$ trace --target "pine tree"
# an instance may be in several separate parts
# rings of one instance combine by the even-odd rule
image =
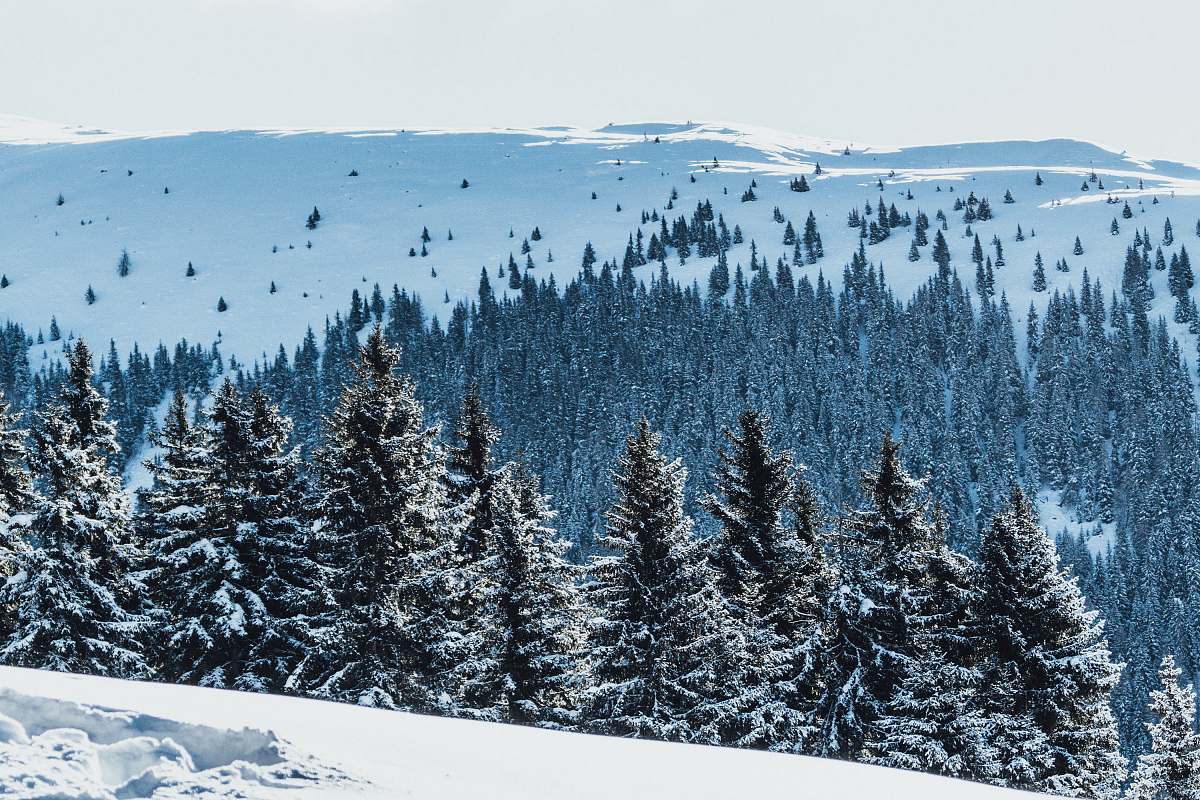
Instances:
[[[802,486],[797,527],[785,525],[784,516],[795,497],[793,461],[789,452],[774,453],[767,438],[769,419],[749,409],[739,416],[737,431],[725,431],[729,451],[721,449],[715,483],[722,496],[707,495],[702,504],[720,523],[720,531],[712,538],[711,551],[719,586],[732,618],[739,621],[750,638],[750,649],[757,655],[743,679],[742,731],[737,744],[798,753],[812,732],[809,715],[813,692],[807,671],[815,657],[812,650],[824,573],[816,539],[816,511],[809,486]]]
[[[18,555],[28,548],[23,526],[13,520],[14,515],[27,513],[32,509],[33,498],[31,477],[26,467],[28,460],[25,443],[26,431],[17,428],[17,415],[9,412],[9,407],[0,395],[0,585],[16,572]],[[0,641],[4,640],[12,631],[16,623],[12,608],[6,604],[0,606]]]
[[[900,683],[870,733],[867,743],[871,761],[880,765],[977,780],[992,779],[995,753],[990,722],[976,696],[980,682],[976,581],[974,565],[964,557],[952,552],[945,543],[945,519],[938,513],[920,585],[910,597],[914,609],[913,656],[904,665]]]
[[[841,583],[827,596],[825,612],[830,635],[825,661],[823,690],[815,707],[820,727],[818,754],[846,759],[860,759],[878,721],[884,715],[913,659],[919,656],[911,633],[915,625],[911,617],[917,613],[914,601],[935,535],[921,497],[923,486],[905,472],[898,461],[898,445],[885,433],[876,470],[863,475],[863,492],[869,502],[867,509],[854,512],[845,520]]]
[[[939,266],[939,278],[944,283],[948,282],[950,273],[949,268],[951,257],[946,240],[943,235],[941,230],[938,230],[935,235],[932,253],[933,261]]]
[[[234,682],[234,688],[250,691],[281,692],[291,688],[290,682],[313,637],[312,628],[333,603],[328,591],[329,577],[313,545],[312,526],[306,509],[307,489],[303,481],[300,449],[289,445],[293,423],[256,387],[251,391],[238,424],[242,444],[221,486],[222,504],[232,506],[237,515],[235,547],[245,570],[245,589],[262,600],[261,628],[252,639],[245,657],[245,666]],[[221,448],[214,452],[220,464]]]
[[[576,569],[564,557],[570,544],[546,525],[552,517],[547,498],[540,494],[539,481],[516,462],[501,469],[495,481],[492,519],[497,552],[497,624],[501,633],[497,660],[502,685],[500,719],[545,727],[563,728],[572,725],[583,678],[580,662],[585,631],[583,609],[576,584]]]
[[[18,415],[10,411],[10,407],[0,394],[0,526],[6,525],[13,514],[28,511],[33,499],[31,477],[26,466],[28,458],[24,441],[27,432],[17,427]],[[4,539],[0,533],[0,560],[3,560]]]
[[[1039,251],[1035,255],[1035,259],[1032,286],[1033,291],[1038,292],[1044,292],[1047,288],[1047,284],[1043,261]]]
[[[1044,740],[1044,755],[1049,758],[1050,768],[1035,771],[1028,782],[1013,786],[1075,796],[1115,798],[1124,778],[1124,765],[1118,749],[1116,728],[1108,698],[1119,677],[1119,667],[1112,663],[1097,613],[1086,610],[1076,582],[1061,566],[1052,540],[1039,528],[1035,510],[1020,489],[1014,488],[1009,502],[982,537],[980,555],[983,596],[981,607],[991,660],[984,677],[985,693],[997,711],[1029,722],[1036,738]],[[1030,760],[1027,755],[1018,755],[1024,765]]]
[[[1175,664],[1173,656],[1168,655],[1163,658],[1159,671],[1161,688],[1151,692],[1150,710],[1157,720],[1146,724],[1152,743],[1152,752],[1140,755],[1125,797],[1131,800],[1196,800],[1200,795],[1200,737],[1194,731],[1196,700],[1195,692],[1190,684],[1185,688],[1179,685],[1181,671]]]
[[[319,507],[338,608],[327,619],[298,670],[292,684],[319,698],[343,700],[378,707],[428,711],[439,709],[445,646],[453,631],[446,602],[446,568],[452,564],[453,545],[461,537],[462,523],[450,510],[446,495],[445,467],[435,442],[438,430],[424,427],[422,410],[410,381],[396,373],[400,353],[386,343],[377,324],[354,363],[355,379],[344,388],[333,413],[326,421],[326,440],[315,456],[321,492]]]
[[[176,390],[160,432],[150,440],[163,452],[157,459],[144,463],[152,478],[151,487],[139,493],[138,528],[152,556],[153,564],[147,583],[152,599],[167,617],[155,640],[155,656],[162,675],[169,680],[200,683],[208,676],[206,671],[193,669],[200,658],[220,658],[219,649],[228,646],[209,633],[213,620],[228,620],[231,609],[235,617],[243,613],[241,607],[233,607],[233,599],[222,578],[230,554],[222,542],[212,542],[209,514],[217,492],[216,476],[212,464],[212,451],[204,431],[190,423],[183,392]],[[210,678],[209,685],[228,686],[223,674],[215,684]],[[228,626],[232,634],[240,625]]]
[[[42,482],[33,501],[27,536],[32,545],[15,553],[13,574],[0,589],[0,607],[11,609],[16,626],[0,644],[0,664],[126,678],[146,678],[151,670],[143,654],[143,639],[150,623],[130,601],[137,584],[130,571],[115,571],[126,564],[115,555],[123,546],[123,528],[128,521],[127,508],[119,482],[109,470],[104,453],[96,442],[85,443],[67,407],[54,402],[41,415],[35,432],[32,465]]]
[[[584,693],[582,726],[595,733],[715,744],[730,741],[736,727],[742,645],[717,591],[714,574],[701,553],[701,543],[692,537],[692,521],[683,512],[683,487],[687,474],[678,461],[670,462],[658,451],[660,439],[642,418],[634,435],[628,438],[614,478],[619,499],[609,512],[607,534],[600,543],[615,554],[593,559],[588,591],[593,609],[589,649],[594,684]]]

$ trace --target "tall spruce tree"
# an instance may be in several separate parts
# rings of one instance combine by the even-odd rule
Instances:
[[[944,514],[935,511],[934,533],[924,564],[921,584],[911,589],[913,655],[904,663],[900,682],[870,732],[867,743],[870,760],[880,765],[984,781],[993,777],[996,758],[988,717],[977,696],[981,680],[981,663],[975,566],[966,558],[948,549]]]
[[[264,600],[253,588],[239,543],[245,488],[238,479],[249,433],[249,417],[242,398],[228,379],[214,396],[207,429],[188,426],[182,394],[176,393],[159,439],[166,455],[159,466],[149,465],[156,482],[143,498],[143,520],[153,541],[157,558],[154,584],[168,618],[163,634],[162,673],[170,680],[217,688],[232,688],[246,669],[250,647],[267,627]]]
[[[120,528],[128,522],[122,489],[105,462],[105,453],[96,446],[82,445],[80,432],[64,404],[54,402],[40,416],[34,437],[32,463],[41,485],[33,501],[27,537],[31,545],[16,552],[14,573],[0,588],[0,607],[14,609],[15,626],[0,645],[0,664],[127,678],[146,678],[151,672],[142,650],[150,619],[126,605],[130,597],[138,597],[140,586],[130,574],[112,571],[122,560],[113,556],[122,548]]]
[[[1052,541],[1039,526],[1034,507],[1019,488],[1014,488],[1008,503],[985,532],[980,549],[983,597],[981,608],[991,659],[984,676],[985,693],[1000,711],[1028,719],[1044,739],[1051,766],[1020,787],[1076,796],[1106,798],[1117,796],[1124,778],[1124,763],[1118,751],[1116,727],[1109,702],[1121,668],[1112,662],[1097,612],[1087,610],[1076,583],[1061,566]]]
[[[1146,724],[1152,743],[1152,751],[1139,757],[1125,797],[1129,800],[1195,800],[1200,797],[1200,738],[1194,730],[1196,698],[1193,686],[1182,687],[1179,682],[1181,671],[1176,665],[1173,655],[1166,655],[1159,669],[1160,688],[1151,692],[1150,710],[1157,720]]]
[[[739,620],[756,658],[749,660],[743,683],[742,729],[738,744],[798,753],[811,733],[812,667],[817,621],[817,593],[822,592],[823,562],[816,537],[817,511],[807,484],[797,494],[791,454],[774,452],[768,440],[769,419],[750,409],[739,416],[737,431],[725,431],[729,450],[720,449],[716,486],[722,498],[709,494],[702,503],[721,525],[712,540],[712,558],[722,593],[733,618]],[[787,525],[784,517],[792,500],[797,500],[796,525]]]
[[[307,489],[301,477],[302,464],[299,449],[288,444],[293,423],[256,388],[249,394],[243,456],[238,462],[240,469],[232,476],[241,502],[235,544],[241,563],[245,565],[245,583],[249,591],[263,601],[262,628],[249,644],[245,667],[234,683],[235,688],[254,691],[279,692],[289,688],[289,680],[312,640],[312,626],[334,604],[328,588],[330,578],[321,562],[306,505]]]
[[[27,513],[32,510],[33,498],[31,477],[27,467],[28,459],[25,443],[26,431],[17,427],[17,415],[9,412],[9,408],[0,394],[0,583],[15,573],[17,555],[29,548],[24,529],[24,520],[14,519],[15,515]],[[3,604],[0,608],[0,637],[6,638],[16,623],[12,607]]]
[[[580,662],[585,633],[583,607],[577,586],[578,570],[564,558],[570,544],[547,525],[552,517],[547,498],[541,495],[539,481],[516,462],[499,470],[494,487],[493,530],[498,553],[496,603],[498,629],[502,632],[497,660],[502,688],[501,720],[561,729],[573,725],[584,675]]]
[[[401,353],[386,342],[377,324],[359,351],[354,379],[346,386],[326,424],[326,439],[316,455],[320,495],[318,510],[323,520],[322,534],[332,567],[337,608],[326,617],[292,684],[316,697],[386,708],[432,711],[442,707],[446,647],[454,632],[446,599],[455,544],[462,536],[463,521],[450,511],[443,460],[436,443],[437,429],[424,426],[423,411],[410,381],[396,372]]]
[[[687,473],[677,461],[668,461],[659,451],[660,438],[642,418],[635,434],[629,437],[614,476],[618,497],[609,513],[607,532],[601,543],[615,554],[594,558],[588,591],[594,610],[589,648],[593,682],[584,695],[582,727],[596,733],[714,744],[728,742],[736,735],[743,646],[718,592],[715,575],[702,555],[701,543],[692,537],[692,520],[683,512],[683,488]]]
[[[830,637],[824,668],[822,692],[815,709],[819,731],[817,753],[827,756],[855,760],[865,756],[864,747],[917,654],[914,638],[917,593],[935,536],[923,499],[923,485],[905,472],[898,459],[899,446],[888,433],[884,435],[877,468],[862,475],[863,493],[868,500],[866,509],[851,512],[842,522],[841,581],[829,593],[825,612]]]

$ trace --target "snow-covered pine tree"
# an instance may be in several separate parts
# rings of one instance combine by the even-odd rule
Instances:
[[[444,651],[454,632],[446,602],[448,574],[464,523],[449,507],[443,459],[436,444],[437,428],[427,428],[411,381],[396,373],[401,353],[386,342],[378,324],[359,350],[354,379],[344,387],[335,409],[326,421],[326,439],[316,455],[320,494],[319,509],[337,603],[297,671],[292,685],[317,697],[379,707],[431,712],[443,707]]]
[[[870,731],[867,742],[869,760],[880,765],[968,779],[985,780],[991,778],[995,756],[988,719],[976,695],[981,680],[975,567],[968,559],[948,549],[944,515],[935,510],[934,533],[924,566],[922,584],[910,594],[914,609],[913,656],[904,663],[900,683]]]
[[[265,613],[261,615],[262,628],[250,642],[243,669],[234,682],[234,688],[253,691],[279,692],[289,688],[288,682],[312,639],[312,625],[333,605],[327,571],[320,563],[306,506],[307,491],[301,476],[302,465],[299,449],[288,445],[293,423],[256,387],[248,396],[248,426],[244,434],[245,450],[226,492],[235,487],[240,506],[234,544],[245,567],[244,583],[248,592],[261,600]]]
[[[470,558],[476,558],[489,551],[491,486],[496,477],[492,466],[491,447],[500,438],[500,432],[492,423],[480,397],[478,386],[472,383],[465,392],[453,433],[453,441],[448,448],[448,466],[447,473],[450,499],[469,508],[471,521],[460,545],[462,552]]]
[[[475,385],[467,387],[447,452],[447,500],[464,522],[461,538],[453,543],[452,560],[446,567],[449,591],[446,601],[457,634],[443,656],[451,665],[445,678],[451,689],[454,713],[475,718],[504,719],[512,687],[501,661],[505,647],[506,621],[499,603],[499,543],[492,514],[493,492],[498,473],[492,467],[491,446],[500,438],[500,432],[491,422]]]
[[[811,671],[820,595],[828,589],[817,530],[820,526],[810,487],[794,490],[795,469],[789,452],[774,453],[768,438],[769,419],[750,409],[739,416],[737,431],[725,431],[729,450],[721,448],[715,484],[722,497],[707,495],[702,503],[721,525],[718,533],[710,539],[712,558],[720,589],[733,619],[740,621],[753,653],[742,680],[744,692],[739,745],[799,753],[811,732],[811,706],[814,696]],[[796,525],[785,525],[784,515],[793,499],[798,500]]]
[[[35,448],[31,460],[40,482],[27,531],[31,546],[16,553],[14,574],[0,588],[0,606],[12,608],[16,625],[0,645],[0,664],[127,678],[146,678],[151,670],[143,654],[143,638],[147,633],[149,618],[129,610],[122,600],[130,595],[129,585],[138,586],[128,574],[111,571],[119,561],[111,556],[119,547],[119,535],[113,530],[128,523],[119,512],[128,506],[113,496],[122,490],[97,447],[81,446],[79,431],[63,403],[53,403],[40,414],[34,437]]]
[[[1118,750],[1117,732],[1109,701],[1121,669],[1111,659],[1097,612],[1087,610],[1075,580],[1061,567],[1053,542],[1039,526],[1035,509],[1020,489],[1014,487],[1009,501],[984,534],[980,548],[982,586],[981,617],[991,656],[984,675],[984,692],[995,709],[1017,718],[1025,717],[1044,741],[1051,769],[1034,770],[1034,780],[1014,786],[1074,796],[1116,798],[1125,775],[1124,762]],[[1021,771],[1030,760],[1029,754],[1018,754]],[[1001,773],[1014,771],[1010,764],[1000,763]]]
[[[133,535],[131,521],[131,506],[120,477],[114,466],[120,454],[115,425],[108,417],[109,403],[95,386],[91,352],[84,340],[79,339],[69,351],[67,375],[60,388],[60,398],[70,424],[68,444],[85,452],[87,462],[97,465],[97,473],[86,478],[91,481],[87,492],[78,496],[84,503],[80,509],[95,522],[91,527],[95,534],[90,544],[91,556],[97,560],[99,569],[111,576],[113,590],[121,606],[133,614],[147,610],[149,601],[137,575],[145,556]]]
[[[9,407],[0,394],[0,584],[15,572],[17,555],[28,548],[23,524],[17,524],[13,515],[25,514],[32,509],[33,499],[31,477],[27,468],[28,458],[25,443],[26,431],[17,428],[17,415],[9,412]],[[0,639],[7,638],[16,622],[12,614],[13,609],[6,605],[0,605]]]
[[[178,573],[191,546],[207,541],[207,512],[216,490],[206,432],[190,423],[186,400],[178,388],[174,393],[162,427],[149,441],[162,451],[156,458],[143,462],[152,479],[151,485],[138,493],[137,530],[148,551],[151,563],[146,579],[149,596],[164,619],[162,629],[148,646],[157,664],[171,663],[162,673],[169,679],[175,679],[176,666],[172,651],[180,612],[188,613],[188,577]]]
[[[164,631],[160,671],[170,680],[217,688],[231,688],[245,670],[250,647],[266,628],[264,600],[249,587],[249,576],[237,544],[246,492],[238,480],[239,464],[246,451],[250,417],[236,388],[227,379],[213,397],[209,430],[187,426],[184,399],[177,394],[167,415],[160,441],[167,455],[160,467],[151,469],[157,481],[145,498],[143,518],[155,543],[156,563],[154,586],[168,617]]]
[[[1179,682],[1181,671],[1176,665],[1173,655],[1168,655],[1163,658],[1159,671],[1161,688],[1151,691],[1150,710],[1157,721],[1145,724],[1152,741],[1152,752],[1140,755],[1125,796],[1129,800],[1195,800],[1200,797],[1200,738],[1194,730],[1196,696],[1192,686],[1182,687]]]
[[[553,515],[536,479],[517,461],[498,471],[492,490],[492,528],[497,553],[496,621],[502,633],[497,658],[502,688],[503,706],[498,709],[502,720],[545,727],[565,728],[573,724],[584,675],[580,662],[585,634],[583,608],[577,586],[578,570],[564,558],[571,544],[547,526]]]
[[[678,461],[668,461],[659,451],[660,438],[643,418],[627,441],[614,476],[618,497],[609,513],[607,531],[600,544],[614,553],[593,559],[588,587],[592,608],[590,649],[592,681],[583,699],[582,727],[594,733],[716,744],[732,741],[737,725],[743,645],[717,589],[715,575],[703,556],[702,543],[692,537],[692,520],[683,512],[683,487],[687,473]]]
[[[791,493],[793,466],[790,453],[773,453],[768,437],[768,420],[755,411],[747,410],[738,417],[738,431],[725,430],[725,436],[729,449],[721,448],[718,452],[719,463],[714,481],[724,500],[709,493],[701,503],[720,523],[720,532],[710,540],[720,587],[734,614],[741,619],[754,617],[760,609],[747,607],[744,596],[752,586],[761,586],[765,577],[776,569],[776,545],[782,539],[785,528],[782,517]]]
[[[3,557],[5,526],[14,514],[28,511],[32,503],[32,490],[31,477],[27,467],[28,457],[25,445],[26,431],[17,427],[18,415],[10,411],[10,407],[0,393],[0,561]]]
[[[899,445],[885,432],[876,470],[863,473],[863,492],[869,503],[866,509],[852,512],[842,521],[841,580],[828,595],[825,613],[829,631],[829,645],[824,657],[822,692],[816,703],[815,714],[819,729],[816,751],[823,756],[854,760],[864,757],[864,745],[899,686],[910,661],[917,657],[912,635],[917,626],[916,592],[935,536],[922,498],[923,484],[906,473],[898,460]]]

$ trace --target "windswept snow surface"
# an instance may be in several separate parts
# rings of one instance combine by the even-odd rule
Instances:
[[[1015,800],[1032,795],[914,773],[803,757],[552,732],[522,727],[428,717],[313,701],[0,667],[0,797],[111,800],[118,798],[264,798],[415,798],[419,800],[535,800],[594,799],[658,800],[720,798],[847,800],[886,797],[890,800]]]

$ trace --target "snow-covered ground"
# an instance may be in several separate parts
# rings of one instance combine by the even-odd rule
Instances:
[[[118,798],[225,798],[414,798],[424,800],[615,798],[657,800],[719,798],[853,799],[887,797],[893,800],[999,800],[1033,795],[915,773],[802,757],[561,733],[511,726],[436,718],[312,701],[0,667],[0,797],[111,800]]]
[[[997,269],[997,290],[1007,292],[1022,338],[1025,312],[1032,298],[1030,275],[1035,251],[1042,252],[1051,289],[1077,284],[1084,266],[1109,289],[1118,287],[1125,248],[1143,226],[1157,245],[1168,216],[1176,229],[1172,251],[1193,242],[1200,209],[1200,170],[1186,165],[1133,159],[1081,141],[993,142],[908,148],[872,147],[725,124],[636,123],[589,130],[566,128],[477,131],[247,131],[129,134],[0,117],[0,270],[12,284],[0,292],[0,316],[46,332],[52,314],[63,329],[126,352],[133,343],[221,342],[223,352],[246,362],[299,342],[306,328],[345,308],[351,290],[398,286],[420,293],[429,312],[446,320],[450,302],[475,295],[481,267],[487,266],[497,289],[496,267],[512,253],[524,267],[521,243],[537,225],[545,238],[530,242],[537,276],[573,277],[585,242],[592,240],[601,259],[619,257],[643,210],[687,217],[705,199],[746,232],[746,242],[731,251],[731,262],[749,263],[751,239],[770,263],[791,252],[771,211],[777,205],[798,230],[812,209],[828,255],[814,267],[837,280],[859,237],[845,224],[848,210],[882,200],[912,214],[946,212],[954,264],[973,286],[970,241],[953,201],[970,193],[989,198],[996,218],[973,226],[989,255],[993,234],[1002,240],[1007,265]],[[933,270],[928,247],[915,265],[906,260],[912,232],[902,230],[868,251],[903,298]],[[685,266],[670,265],[676,278],[705,282],[712,259],[691,258]],[[1155,272],[1155,313],[1172,314],[1164,273]],[[426,226],[432,238],[428,257],[408,256]],[[789,191],[788,182],[802,173],[813,187],[807,194]],[[123,248],[132,256],[131,274],[119,278],[116,266]],[[1111,195],[1130,203],[1135,217],[1122,219],[1120,206],[1102,202]],[[758,202],[739,202],[751,180],[757,180]],[[30,354],[35,365],[58,350],[51,344]],[[315,205],[323,221],[311,232],[304,222]],[[1103,186],[1080,188],[1093,169]],[[1072,272],[1056,272],[1052,265],[1065,256]],[[680,193],[672,211],[665,209],[672,187]],[[1075,235],[1080,236],[1086,253],[1072,255]],[[88,285],[98,296],[93,306],[84,301]],[[658,225],[641,225],[647,239]],[[1109,235],[1114,216],[1121,235]],[[1007,189],[1017,202],[1001,203]],[[1028,238],[1015,241],[1018,224]],[[1172,331],[1191,341],[1181,325]]]

